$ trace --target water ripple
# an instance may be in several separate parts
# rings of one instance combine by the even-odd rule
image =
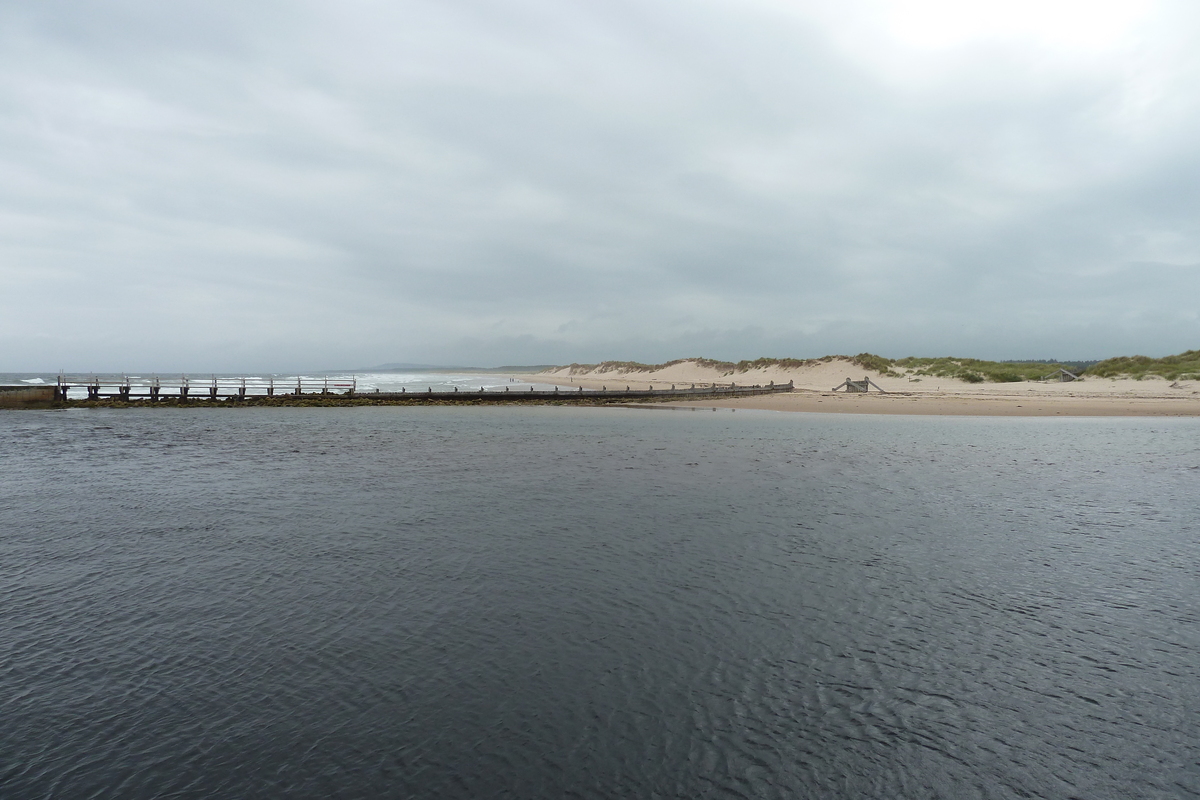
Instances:
[[[286,797],[822,797],[1071,798],[1200,796],[1197,666],[1200,426],[1190,420],[1013,420],[636,413],[618,409],[366,409],[144,410],[0,414],[0,796],[17,798]]]

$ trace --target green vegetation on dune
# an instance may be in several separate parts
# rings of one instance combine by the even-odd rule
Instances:
[[[869,353],[862,353],[848,359],[853,363],[866,369],[878,372],[883,376],[896,377],[900,377],[900,373],[894,369],[895,362],[889,359]],[[826,361],[830,359],[828,356],[821,360]]]
[[[999,362],[968,358],[943,357],[935,358],[908,357],[891,362],[894,368],[900,368],[914,375],[955,378],[972,383],[991,382],[1014,382],[1038,380],[1051,374],[1062,368],[1074,373],[1078,370],[1074,364],[1041,361],[1027,362]]]
[[[1155,376],[1170,380],[1200,380],[1200,350],[1189,350],[1179,354],[1156,359],[1143,356],[1117,357],[1099,362],[1090,367],[1087,372],[1098,377],[1116,377],[1125,376],[1140,379]]]

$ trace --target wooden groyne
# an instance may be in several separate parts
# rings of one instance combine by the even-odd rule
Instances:
[[[42,404],[81,406],[100,404],[145,404],[241,403],[249,405],[336,404],[374,404],[589,403],[654,402],[751,396],[793,391],[793,384],[741,385],[737,384],[673,385],[669,388],[634,389],[629,386],[603,386],[599,389],[555,387],[551,389],[505,387],[435,391],[431,385],[423,390],[406,387],[398,391],[360,391],[356,379],[298,379],[247,383],[246,378],[222,378],[194,379],[183,376],[170,382],[155,378],[135,384],[127,378],[102,380],[95,377],[73,382],[61,376],[56,384],[37,387],[12,387],[14,398],[10,406],[28,406],[26,399]],[[0,405],[6,395],[0,392]]]
[[[722,397],[736,397],[788,392],[793,390],[792,381],[786,384],[750,385],[719,385],[678,387],[638,390],[629,386],[595,389],[555,387],[551,390],[526,389],[518,390],[509,388],[488,390],[437,392],[431,391],[373,392],[359,395],[360,397],[396,401],[419,401],[426,398],[440,402],[585,402],[606,402],[688,400]]]

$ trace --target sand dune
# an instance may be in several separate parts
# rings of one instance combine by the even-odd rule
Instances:
[[[661,388],[719,383],[744,385],[794,382],[792,393],[715,402],[705,401],[670,403],[677,407],[710,407],[845,413],[1055,416],[1200,416],[1200,381],[1183,381],[1088,378],[1074,382],[969,383],[956,379],[905,374],[896,378],[865,369],[848,359],[835,357],[806,363],[793,369],[775,366],[736,373],[687,360],[649,372],[625,369],[583,370],[564,367],[540,373],[537,380],[564,386]],[[848,378],[859,380],[868,377],[888,393],[848,394],[831,390]]]

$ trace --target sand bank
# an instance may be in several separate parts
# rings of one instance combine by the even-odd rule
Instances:
[[[733,373],[684,362],[651,372],[609,370],[601,373],[574,371],[566,367],[538,374],[537,381],[570,386],[646,389],[714,383],[761,384],[794,382],[796,389],[793,393],[717,401],[674,402],[665,405],[680,407],[759,409],[764,410],[833,413],[1008,416],[1200,416],[1200,382],[1093,378],[1072,382],[968,383],[960,380],[917,375],[885,376],[840,358],[789,369],[772,368]],[[867,376],[888,393],[848,394],[831,390],[848,378],[859,380]]]

